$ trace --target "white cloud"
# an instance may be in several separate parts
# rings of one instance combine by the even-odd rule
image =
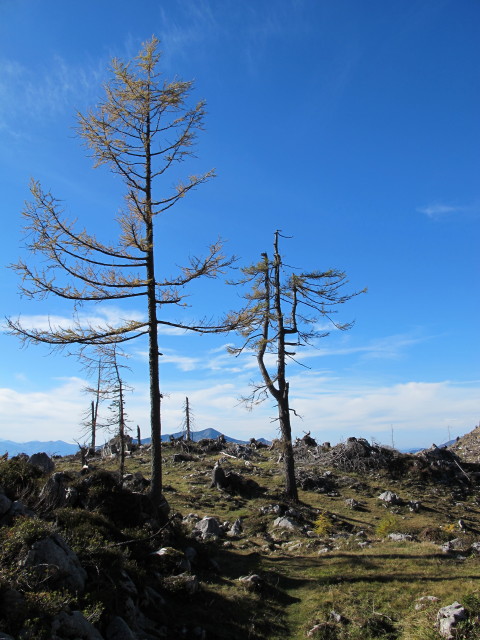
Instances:
[[[478,398],[480,391],[480,380],[463,385],[452,382],[409,381],[388,386],[354,380],[339,379],[327,373],[306,372],[290,377],[291,405],[304,419],[292,418],[292,429],[295,437],[309,430],[318,441],[337,442],[352,435],[390,444],[392,427],[396,447],[428,446],[433,442],[439,444],[447,440],[449,427],[453,438],[471,430],[478,421]],[[164,396],[162,403],[163,433],[173,433],[181,428],[183,403],[188,395],[195,420],[195,430],[213,427],[231,436],[247,439],[251,437],[277,438],[276,406],[271,398],[249,412],[239,402],[239,397],[249,393],[248,381],[243,374],[207,380],[188,376],[189,369],[186,361],[186,374],[176,381],[166,380],[162,385]],[[0,388],[0,429],[3,436],[16,441],[61,439],[69,442],[79,437],[81,417],[89,399],[81,392],[84,383],[80,378],[74,377],[53,381],[50,389],[41,392],[11,388]],[[135,390],[127,397],[127,412],[132,426],[140,425],[143,437],[149,436],[149,392],[147,383],[130,381]]]
[[[143,313],[137,310],[122,309],[114,305],[103,304],[96,307],[96,314],[78,313],[76,317],[81,324],[86,325],[99,326],[107,324],[114,327],[118,327],[125,321],[137,321],[142,322],[146,316]],[[27,329],[47,330],[51,328],[65,328],[72,327],[75,321],[75,316],[46,315],[22,315],[20,319],[22,326]]]
[[[78,107],[79,103],[84,104],[93,98],[105,77],[108,60],[87,60],[82,64],[69,63],[58,54],[47,62],[48,66],[27,68],[21,65],[15,60],[1,59],[0,63],[3,73],[0,83],[0,115],[4,123],[28,115],[28,118],[40,119],[46,116],[54,117],[66,109],[70,110],[70,104],[74,104]]]
[[[465,211],[465,207],[453,206],[444,204],[437,202],[438,203],[433,203],[426,206],[418,208],[417,211],[426,215],[430,218],[434,219],[438,219],[447,216],[451,214],[459,213]]]
[[[72,377],[61,381],[47,391],[34,391],[20,392],[11,388],[0,388],[0,431],[4,437],[16,441],[22,442],[30,440],[38,440],[43,441],[60,439],[71,442],[80,432],[81,415],[87,404],[82,391],[85,382],[78,378]]]

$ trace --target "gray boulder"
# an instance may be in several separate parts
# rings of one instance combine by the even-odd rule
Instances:
[[[456,601],[450,605],[440,609],[437,614],[437,627],[440,634],[443,638],[451,639],[455,637],[455,629],[458,623],[459,622],[466,619],[467,615],[465,608],[459,603]]]
[[[152,553],[151,555],[157,557],[161,565],[164,572],[169,573],[180,573],[191,570],[190,564],[183,552],[172,547],[163,547]]]
[[[12,505],[12,501],[5,495],[2,493],[0,493],[0,517],[1,517],[8,513]]]
[[[55,464],[48,454],[44,452],[39,453],[35,453],[29,457],[28,462],[40,470],[45,474],[53,472],[55,468]]]
[[[115,616],[112,620],[108,626],[106,630],[106,640],[137,640],[137,637],[124,620],[120,616]]]
[[[461,551],[466,552],[469,548],[468,542],[461,538],[455,538],[443,544],[441,548],[444,553],[448,553]]]
[[[12,502],[11,508],[8,515],[12,517],[21,516],[32,517],[35,515],[33,511],[27,507],[20,501],[17,500]]]
[[[378,496],[378,499],[382,501],[386,504],[391,506],[395,505],[399,505],[403,503],[400,497],[395,493],[391,491],[385,491]]]
[[[401,533],[397,533],[393,532],[395,533],[389,533],[388,538],[394,541],[401,542],[408,541],[412,541],[413,539],[412,535]]]
[[[231,537],[235,537],[240,536],[243,530],[242,521],[240,518],[236,520],[235,521],[232,526],[226,534]]]
[[[216,518],[207,516],[206,516],[195,525],[195,530],[199,531],[204,539],[210,536],[215,536],[219,537],[222,535],[223,531],[219,522]]]
[[[274,527],[285,529],[293,531],[298,529],[298,524],[294,522],[294,521],[287,517],[280,517],[275,519],[274,523]]]
[[[183,593],[189,595],[194,595],[200,590],[200,584],[196,576],[184,573],[177,576],[171,576],[164,578],[163,582],[165,588],[171,592],[180,594]]]
[[[57,534],[52,534],[51,536],[41,539],[33,544],[24,559],[20,561],[20,566],[33,568],[38,576],[43,579],[47,579],[57,588],[63,588],[73,592],[78,592],[80,593],[84,591],[87,574],[81,565],[76,554],[72,550],[61,536]]]
[[[102,636],[84,616],[80,611],[74,611],[70,613],[63,611],[53,619],[51,630],[51,640],[104,640]]]
[[[255,574],[250,574],[252,575],[240,577],[238,580],[242,585],[246,587],[249,591],[260,590],[265,586],[265,582],[259,575]]]
[[[358,510],[360,507],[361,506],[359,502],[353,498],[349,498],[345,500],[346,507],[347,506],[353,510]]]
[[[63,472],[57,472],[50,476],[48,480],[42,489],[39,498],[39,506],[45,509],[51,509],[60,508],[66,506],[73,506],[77,497],[78,493],[74,488],[66,486],[70,476]]]

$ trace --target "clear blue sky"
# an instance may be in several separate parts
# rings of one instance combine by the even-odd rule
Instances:
[[[480,388],[478,324],[479,311],[480,141],[480,51],[478,42],[480,5],[476,0],[320,0],[183,0],[128,2],[124,0],[76,3],[54,0],[0,0],[0,170],[2,209],[0,305],[3,317],[22,315],[27,323],[41,325],[50,316],[68,322],[72,308],[58,298],[38,302],[18,297],[16,275],[5,267],[24,255],[21,212],[32,176],[64,203],[66,213],[106,241],[115,235],[113,219],[122,205],[121,183],[104,169],[94,169],[73,129],[76,110],[83,112],[99,100],[112,56],[129,60],[153,33],[162,41],[164,76],[196,81],[194,97],[207,100],[206,128],[199,138],[196,159],[184,167],[186,174],[216,168],[218,177],[188,196],[159,222],[160,268],[170,272],[190,254],[200,254],[218,235],[228,240],[227,249],[246,265],[270,248],[275,228],[293,237],[282,244],[286,262],[306,269],[338,267],[348,273],[351,290],[367,287],[370,291],[342,308],[341,320],[357,320],[350,333],[334,332],[302,356],[309,369],[289,366],[292,405],[304,418],[293,422],[295,436],[310,430],[318,440],[335,442],[354,434],[402,447],[426,446],[469,431],[478,423]],[[252,354],[236,360],[225,353],[225,345],[236,338],[181,335],[161,335],[165,433],[180,428],[183,397],[189,396],[198,429],[213,427],[239,438],[276,436],[275,409],[270,401],[249,413],[236,400],[258,376]],[[85,378],[75,359],[51,354],[42,346],[22,349],[14,337],[0,335],[0,437],[19,441],[78,438],[81,413],[90,401],[81,391]],[[129,417],[148,435],[146,344],[130,345],[132,371],[125,377],[136,390],[128,398]],[[178,317],[217,316],[239,303],[237,290],[210,282],[192,290],[191,306]],[[145,308],[85,305],[81,313],[89,317],[145,316]]]

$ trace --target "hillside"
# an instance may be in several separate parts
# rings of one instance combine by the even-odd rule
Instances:
[[[316,638],[339,640],[428,640],[440,637],[434,625],[440,608],[458,601],[467,609],[456,638],[477,640],[480,603],[478,580],[480,541],[480,467],[437,447],[412,456],[352,438],[334,447],[316,447],[299,441],[295,447],[300,504],[290,504],[282,495],[283,482],[279,448],[210,441],[164,445],[164,493],[169,507],[155,515],[148,499],[149,445],[133,449],[127,459],[127,474],[121,482],[116,459],[95,457],[84,470],[79,457],[69,456],[55,461],[56,469],[44,472],[23,459],[0,461],[0,629],[14,640],[149,640],[158,639],[251,640]],[[215,466],[215,486],[211,486]]]
[[[480,464],[480,424],[470,432],[459,438],[449,448],[467,462]]]

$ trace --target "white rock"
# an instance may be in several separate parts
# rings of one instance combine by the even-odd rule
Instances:
[[[274,524],[275,527],[291,530],[293,531],[294,530],[298,529],[298,525],[292,520],[290,518],[284,517],[280,517],[275,519]]]
[[[440,609],[437,614],[437,627],[441,636],[449,640],[455,637],[454,634],[454,630],[458,622],[464,620],[467,616],[465,608],[459,603],[456,601],[450,605]]]

